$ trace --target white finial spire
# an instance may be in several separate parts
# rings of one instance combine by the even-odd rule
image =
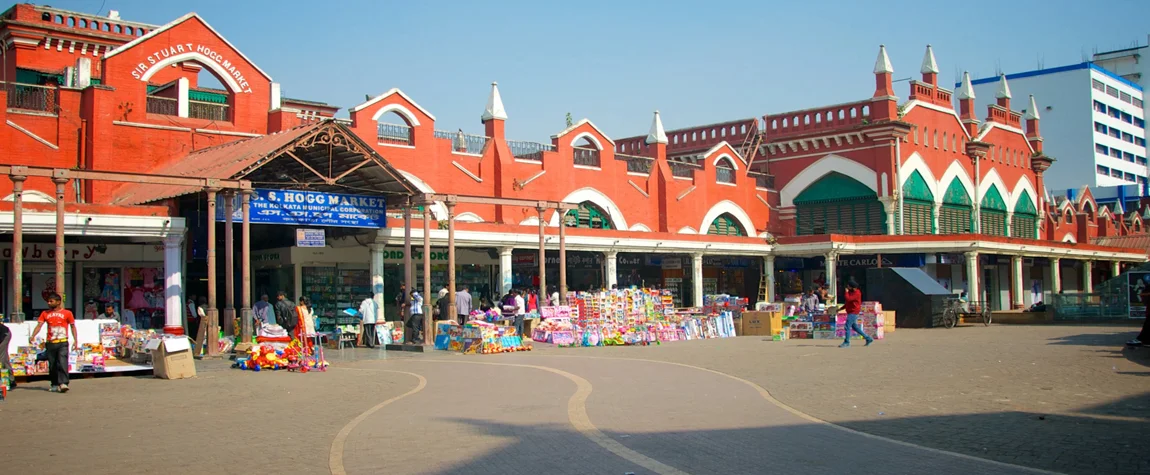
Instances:
[[[487,103],[485,111],[481,118],[484,121],[495,119],[503,120],[507,120],[507,117],[496,82],[492,82],[491,92]]]
[[[888,73],[887,74],[893,73],[893,69],[890,62],[889,58],[885,49],[885,45],[880,45],[880,50],[875,63],[874,72],[876,74]]]
[[[964,72],[961,86],[957,93],[957,98],[961,100],[969,99],[971,100],[975,99],[975,93],[971,81],[970,76],[968,72]]]
[[[1034,96],[1030,94],[1029,99],[1029,106],[1026,112],[1023,117],[1024,120],[1036,120],[1040,119],[1040,117]]]
[[[648,135],[646,139],[646,144],[668,144],[668,138],[665,132],[661,119],[659,111],[657,109],[654,113],[653,121]]]
[[[928,44],[926,50],[920,70],[921,74],[926,74],[931,73],[936,74],[939,72],[933,51],[932,46]]]
[[[1000,76],[999,88],[996,94],[996,98],[1003,99],[1008,99],[1012,98],[1010,89],[1005,75],[1004,74]]]

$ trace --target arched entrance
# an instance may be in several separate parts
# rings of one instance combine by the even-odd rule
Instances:
[[[854,179],[834,171],[822,177],[802,191],[794,200],[796,211],[796,233],[800,235],[827,234],[885,234],[885,214],[874,190]]]

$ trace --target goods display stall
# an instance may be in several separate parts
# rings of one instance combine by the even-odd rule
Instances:
[[[702,309],[675,309],[673,292],[649,289],[622,289],[609,291],[569,293],[567,301],[570,305],[541,308],[541,322],[532,331],[532,340],[564,346],[602,346],[659,344],[663,342],[709,338],[723,338],[736,336],[734,317],[740,303],[725,296],[713,296],[705,301],[711,304]]]
[[[146,348],[149,341],[158,338],[157,332],[150,329],[138,330],[111,319],[76,320],[79,350],[71,350],[69,354],[69,374],[152,371],[151,359]],[[19,323],[6,323],[12,334],[9,346],[0,350],[8,352],[13,369],[12,378],[48,375],[47,361],[38,361],[37,356],[44,348],[46,328],[36,335],[30,335],[36,324],[35,320]]]
[[[789,307],[783,319],[783,323],[786,329],[773,336],[775,340],[790,339],[844,339],[846,335],[846,326],[847,314],[840,309],[834,307],[807,314],[795,311],[793,307]],[[862,302],[858,320],[859,324],[869,337],[876,339],[884,339],[885,331],[886,317],[879,302],[869,302]],[[865,338],[852,331],[852,337],[856,339]]]
[[[489,322],[479,319],[473,319],[464,325],[459,325],[456,321],[446,320],[436,322],[435,349],[451,351],[467,354],[492,354],[523,351],[529,351],[533,348],[530,343],[523,340],[514,327],[502,324]]]

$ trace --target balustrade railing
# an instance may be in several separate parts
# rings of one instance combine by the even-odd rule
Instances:
[[[455,132],[440,130],[434,130],[434,138],[441,139],[451,140],[453,152],[481,155],[484,151],[488,142],[491,141],[489,137],[480,135],[466,134],[460,131]]]
[[[543,152],[547,151],[554,152],[557,148],[553,145],[534,142],[520,141],[507,141],[507,144],[514,158],[522,160],[537,161],[541,162],[543,157]]]
[[[619,153],[615,153],[615,159],[618,160],[625,161],[626,163],[627,172],[632,173],[650,174],[653,163],[652,159],[645,157],[632,155],[628,155]]]
[[[599,150],[590,148],[573,147],[573,162],[575,165],[592,167],[601,167],[601,155]]]
[[[146,101],[146,113],[175,116],[178,115],[178,99],[155,96],[147,96]]]
[[[379,123],[377,129],[377,134],[379,143],[406,145],[413,145],[412,127],[404,125],[384,123]]]
[[[58,87],[26,84],[7,83],[6,87],[7,95],[7,107],[11,108],[51,113],[56,114],[58,107]]]
[[[756,188],[769,189],[774,189],[774,176],[769,174],[765,174],[753,172],[749,172],[748,175],[754,178]]]
[[[669,165],[671,169],[673,177],[684,178],[694,178],[695,172],[703,167],[693,163],[677,161],[668,161]]]
[[[188,100],[188,117],[193,118],[217,121],[229,121],[229,106],[224,104]]]

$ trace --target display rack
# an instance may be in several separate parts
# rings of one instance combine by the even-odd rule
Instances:
[[[344,309],[358,307],[359,299],[370,291],[370,276],[368,270],[356,269],[342,269],[335,267],[304,267],[302,278],[303,294],[311,300],[313,314],[319,319],[317,332],[333,332],[337,325],[353,325],[359,323],[359,319],[342,313]]]

